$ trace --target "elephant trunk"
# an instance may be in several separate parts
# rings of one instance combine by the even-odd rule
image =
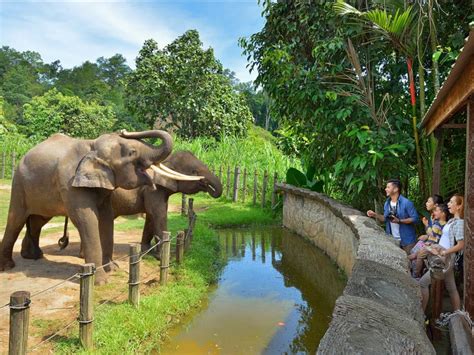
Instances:
[[[173,146],[173,141],[171,135],[165,131],[159,130],[152,130],[140,132],[127,132],[126,130],[122,130],[120,134],[123,138],[137,139],[148,138],[159,138],[162,140],[162,144],[160,146],[156,147],[143,141],[145,145],[140,153],[141,157],[147,162],[149,167],[152,164],[162,162],[171,153]]]
[[[223,191],[222,185],[221,182],[218,177],[212,174],[212,176],[206,179],[207,181],[207,191],[213,198],[217,198],[221,196]]]

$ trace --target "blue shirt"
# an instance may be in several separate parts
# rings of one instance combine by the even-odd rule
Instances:
[[[402,219],[412,218],[414,221],[410,224],[404,224],[400,223],[400,230],[401,246],[405,246],[416,242],[416,237],[415,224],[419,222],[418,214],[416,210],[412,201],[401,195],[400,195],[398,200],[397,209],[397,218]],[[388,217],[390,210],[390,198],[388,198],[384,205],[384,216],[386,228],[386,233],[391,234],[391,230],[390,221]]]

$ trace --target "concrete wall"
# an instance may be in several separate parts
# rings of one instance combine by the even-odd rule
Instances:
[[[435,354],[435,350],[426,335],[424,328],[419,287],[409,274],[407,256],[384,231],[371,219],[354,209],[322,194],[284,184],[278,184],[277,188],[285,193],[283,212],[283,222],[284,226],[309,239],[313,244],[327,253],[348,275],[348,282],[341,297],[337,300],[330,325],[318,348],[319,354],[371,354],[406,353]]]

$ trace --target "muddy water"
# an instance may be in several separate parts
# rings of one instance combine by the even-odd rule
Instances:
[[[165,354],[251,354],[314,353],[328,326],[336,298],[341,294],[346,282],[345,278],[327,256],[313,247],[301,237],[281,228],[275,227],[260,229],[222,230],[219,234],[222,257],[228,260],[217,285],[202,308],[190,315],[183,325],[173,331],[169,342],[162,347],[161,352]]]

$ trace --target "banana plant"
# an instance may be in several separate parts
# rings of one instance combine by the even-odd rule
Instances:
[[[302,172],[295,168],[288,168],[286,175],[286,182],[294,186],[299,187],[310,189],[312,191],[323,193],[324,189],[324,181],[315,178],[316,171],[314,167],[310,166],[307,170],[306,174]]]

